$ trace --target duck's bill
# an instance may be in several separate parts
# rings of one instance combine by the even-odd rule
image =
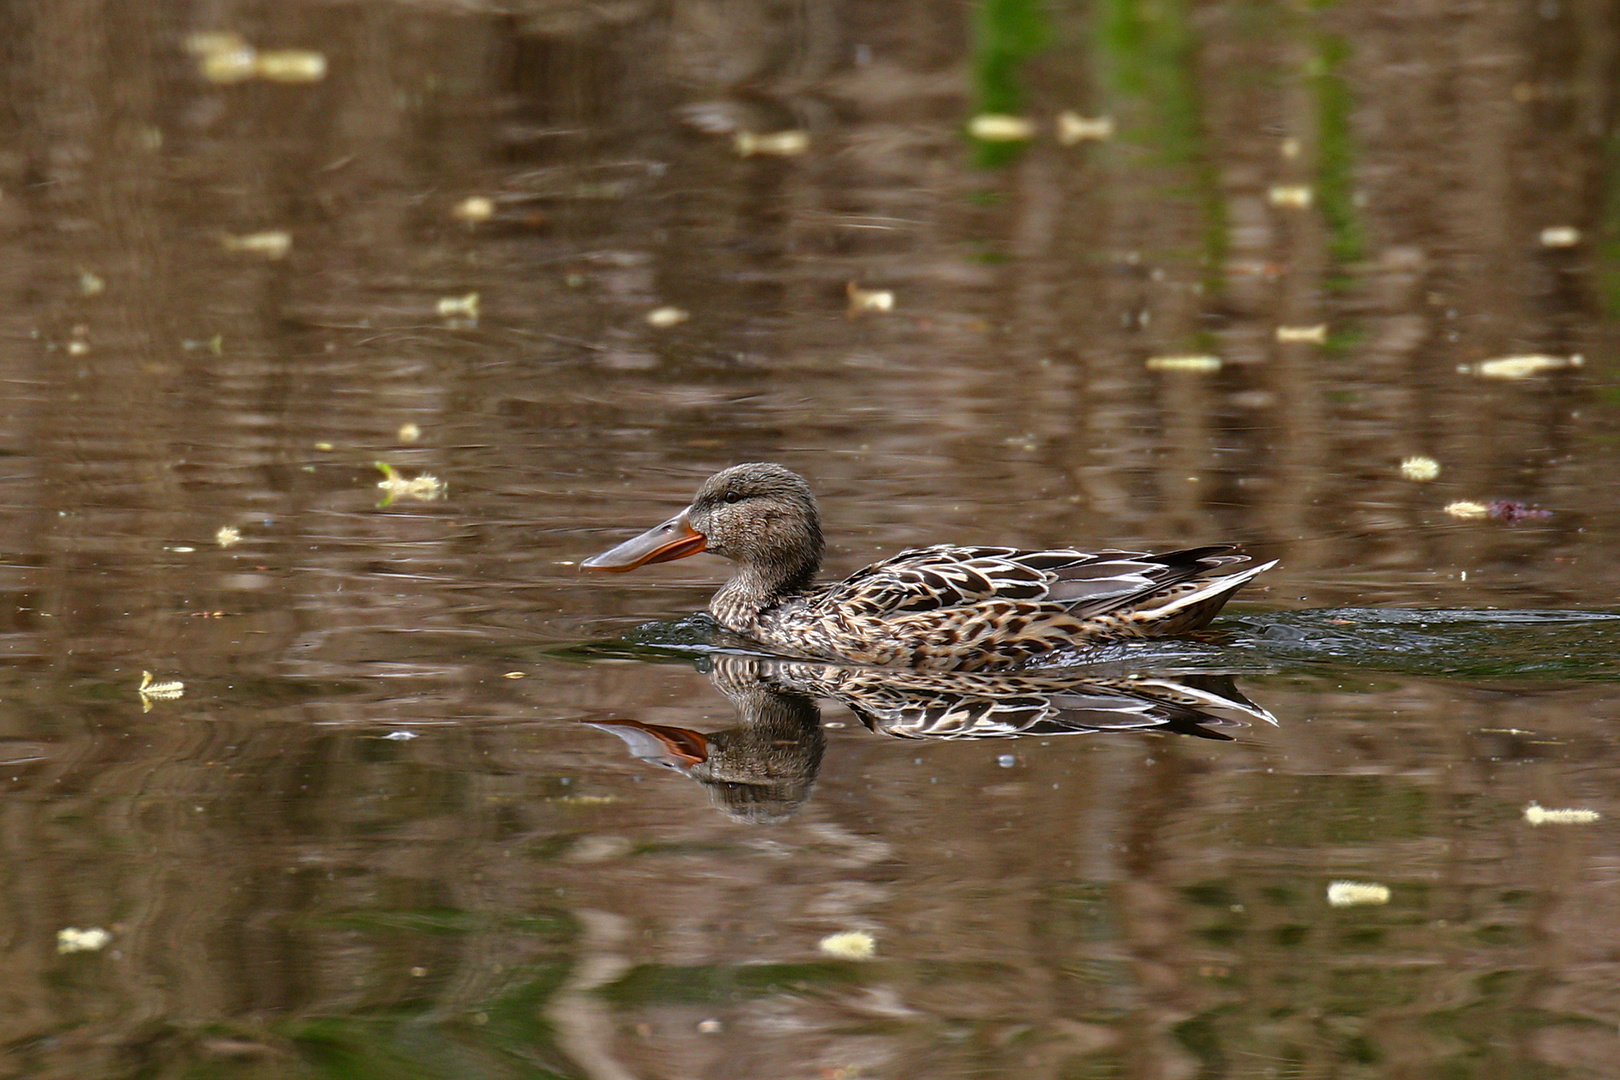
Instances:
[[[680,514],[644,533],[582,562],[581,567],[586,569],[621,572],[628,571],[647,564],[675,560],[705,551],[706,537],[693,528],[684,509]]]
[[[589,726],[613,733],[621,739],[636,758],[680,770],[705,762],[709,752],[708,738],[697,730],[649,724],[631,720],[613,720],[609,721],[588,721]]]

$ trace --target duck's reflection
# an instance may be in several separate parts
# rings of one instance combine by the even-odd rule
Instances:
[[[774,823],[792,816],[810,797],[826,746],[817,698],[830,698],[846,706],[874,733],[908,739],[977,739],[1067,735],[1114,731],[1156,731],[1230,742],[1226,729],[1277,721],[1238,691],[1229,675],[1208,674],[1161,676],[1134,674],[1112,677],[1019,673],[993,674],[900,671],[720,654],[709,658],[711,681],[736,707],[740,723],[714,733],[626,720],[590,722],[619,736],[639,759],[679,771],[704,785],[715,807],[736,821]]]

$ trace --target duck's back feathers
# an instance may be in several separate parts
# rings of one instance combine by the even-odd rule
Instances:
[[[942,545],[905,551],[807,597],[804,606],[782,613],[813,647],[819,629],[840,655],[866,663],[969,669],[1011,665],[1061,646],[1186,631],[1205,626],[1238,587],[1271,564],[1213,578],[1205,576],[1222,566],[1249,561],[1227,544],[1154,554],[1123,551],[1086,552],[1072,549],[1029,551],[1000,547],[957,547]]]
[[[862,569],[823,593],[818,602],[863,614],[919,612],[967,606],[997,599],[1056,603],[1080,618],[1149,595],[1231,563],[1248,561],[1230,545],[1214,545],[1156,554],[1112,550],[1088,552],[1073,549],[1023,550],[1007,547],[938,545],[906,551]]]

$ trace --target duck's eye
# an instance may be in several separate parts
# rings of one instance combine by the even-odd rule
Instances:
[[[740,501],[744,496],[739,492],[734,490],[726,492],[723,497],[723,501],[728,504],[734,504]]]

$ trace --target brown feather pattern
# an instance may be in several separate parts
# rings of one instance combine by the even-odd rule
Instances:
[[[693,527],[707,538],[707,550],[735,560],[739,569],[709,604],[720,625],[786,655],[928,670],[982,670],[1011,667],[1058,648],[1187,632],[1207,624],[1236,590],[1274,562],[1214,576],[1215,571],[1251,561],[1231,545],[1213,545],[1160,553],[940,545],[909,550],[859,570],[839,583],[809,585],[821,561],[821,527],[815,501],[803,479],[778,464],[737,465],[708,479],[686,512]]]

